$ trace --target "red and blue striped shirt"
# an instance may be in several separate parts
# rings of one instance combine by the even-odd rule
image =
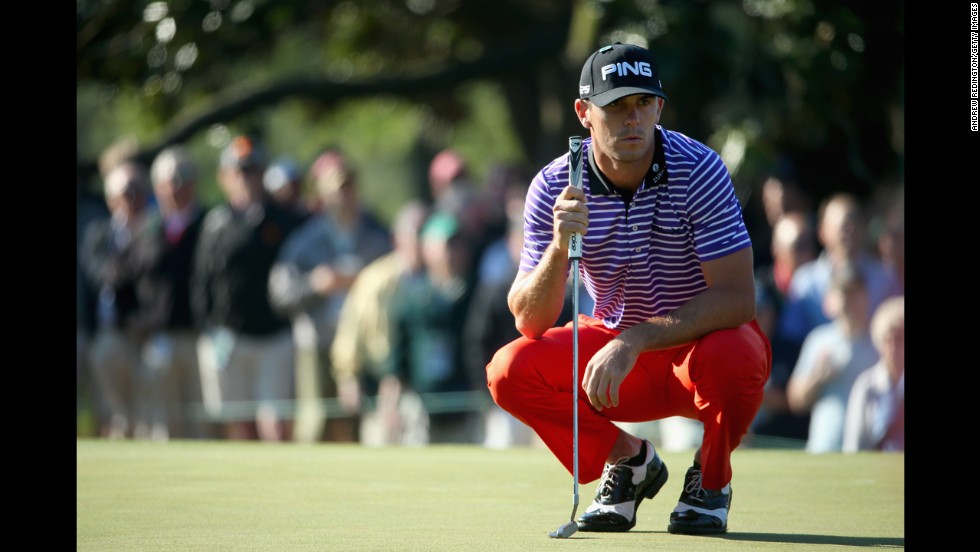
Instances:
[[[588,230],[583,239],[583,256],[579,263],[583,285],[596,303],[592,314],[610,328],[624,330],[651,317],[668,314],[707,288],[700,264],[752,246],[730,175],[720,156],[704,144],[679,133],[657,126],[658,133],[653,163],[643,182],[628,203],[598,171],[591,150],[591,137],[583,141],[584,166],[582,177],[590,214]],[[553,206],[557,197],[568,183],[569,157],[567,153],[545,166],[532,180],[526,199],[524,222],[524,242],[519,269],[528,273],[537,265],[553,237]]]

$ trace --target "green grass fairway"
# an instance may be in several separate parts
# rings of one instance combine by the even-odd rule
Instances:
[[[636,527],[628,533],[577,533],[569,539],[550,539],[547,534],[570,519],[573,487],[571,477],[545,448],[493,450],[475,446],[432,446],[424,448],[371,448],[340,444],[305,445],[215,441],[137,442],[79,438],[76,450],[76,534],[78,551],[400,551],[537,551],[560,550],[616,551],[689,550],[825,550],[858,547],[905,549],[904,454],[813,455],[797,450],[739,448],[734,455],[733,505],[727,535],[708,537],[671,535],[665,530],[692,456],[688,453],[662,453],[671,475],[658,497],[642,502]],[[590,504],[596,482],[579,486],[579,515]]]

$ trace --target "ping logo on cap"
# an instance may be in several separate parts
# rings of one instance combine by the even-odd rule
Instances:
[[[618,43],[602,47],[593,53],[584,64],[579,81],[579,98],[588,100],[598,106],[603,107],[625,96],[636,94],[651,94],[667,100],[667,95],[662,91],[657,64],[650,51],[640,46]]]
[[[607,80],[607,76],[614,73],[618,76],[622,77],[631,74],[649,77],[653,76],[651,64],[645,61],[638,61],[634,63],[626,62],[619,62],[602,66],[600,70],[603,81]]]

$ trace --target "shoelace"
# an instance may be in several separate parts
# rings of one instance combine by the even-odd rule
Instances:
[[[699,470],[689,472],[688,478],[686,480],[684,489],[687,494],[700,497],[705,494],[704,490],[701,485],[702,481],[702,472]]]
[[[600,491],[600,495],[604,497],[610,496],[615,488],[619,486],[619,481],[623,474],[629,472],[629,467],[623,464],[606,464],[603,471],[603,477]]]

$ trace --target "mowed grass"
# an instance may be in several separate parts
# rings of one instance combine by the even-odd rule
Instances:
[[[550,539],[547,534],[569,520],[573,503],[571,477],[547,450],[539,448],[488,449],[476,446],[431,446],[423,448],[370,448],[349,444],[266,444],[254,442],[199,441],[143,442],[79,438],[76,449],[76,538],[78,551],[372,551],[713,550],[815,550],[866,547],[905,549],[904,454],[811,455],[799,450],[741,448],[734,453],[733,505],[727,535],[707,537],[672,535],[665,529],[691,459],[691,453],[663,453],[671,477],[656,498],[642,502],[636,527],[628,533],[577,533],[569,539]],[[589,506],[596,482],[579,486],[579,515]]]

